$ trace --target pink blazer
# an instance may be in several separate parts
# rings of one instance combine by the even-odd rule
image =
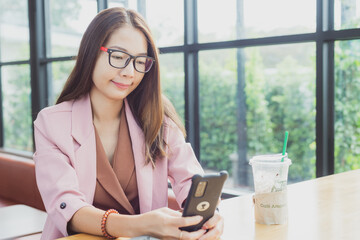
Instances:
[[[83,207],[92,205],[94,196],[96,181],[96,147],[91,105],[89,96],[87,95],[77,100],[65,102],[43,109],[38,115],[34,123],[36,151],[34,155],[37,184],[41,194],[48,216],[42,235],[42,239],[54,239],[68,235],[67,224],[77,210]],[[140,212],[144,213],[159,208],[167,206],[168,192],[168,179],[170,180],[178,203],[181,204],[187,196],[191,183],[191,177],[197,173],[204,173],[194,154],[190,144],[185,142],[183,135],[176,125],[169,119],[165,118],[165,140],[168,144],[167,155],[166,159],[158,159],[154,169],[151,164],[145,164],[144,149],[144,136],[142,130],[137,124],[126,100],[125,101],[125,108],[132,144],[135,162],[140,206]]]

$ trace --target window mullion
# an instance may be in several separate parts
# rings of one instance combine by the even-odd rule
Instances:
[[[316,113],[316,145],[316,178],[334,173],[334,40],[324,40],[324,32],[333,31],[334,27],[334,0],[317,0],[317,36],[318,34],[316,45],[317,49],[316,56]]]
[[[184,0],[184,25],[185,29],[184,40],[185,50],[184,55],[185,77],[185,125],[187,132],[187,139],[191,144],[197,157],[200,158],[200,140],[199,133],[200,129],[199,124],[199,93],[198,50],[191,51],[189,46],[197,44],[198,40],[197,33],[197,1],[189,0]]]
[[[47,92],[47,73],[46,64],[41,64],[41,59],[44,59],[46,57],[45,36],[45,21],[44,0],[28,0],[28,5],[30,44],[30,58],[31,80],[31,94],[32,116],[32,120],[34,121],[39,111],[43,108],[47,106],[48,93]]]
[[[99,13],[101,11],[108,8],[108,0],[97,0],[97,9]]]

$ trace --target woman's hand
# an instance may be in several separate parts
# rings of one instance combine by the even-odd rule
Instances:
[[[204,223],[202,229],[207,230],[209,230],[198,240],[216,240],[220,239],[221,234],[222,236],[224,225],[224,220],[222,216],[220,215],[218,211],[215,211],[215,212],[214,216]]]
[[[182,227],[189,226],[197,224],[202,220],[201,216],[186,217],[182,217],[181,213],[168,208],[161,208],[141,215],[141,225],[144,231],[144,235],[150,235],[159,238],[163,240],[193,240],[198,239],[205,234],[206,230],[202,229],[192,232],[182,231],[178,228]],[[218,222],[217,218],[213,217],[206,223],[209,227]],[[216,233],[214,232],[209,235],[210,237]],[[214,238],[204,238],[207,239],[216,239]]]

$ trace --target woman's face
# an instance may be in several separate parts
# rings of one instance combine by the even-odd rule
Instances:
[[[134,59],[133,58],[126,67],[122,69],[113,68],[109,63],[109,53],[101,51],[97,60],[95,66],[92,76],[93,84],[90,94],[92,97],[101,98],[106,98],[112,100],[122,100],[128,96],[140,83],[144,76],[144,73],[141,73],[135,70],[133,63]],[[110,37],[104,47],[111,49],[122,50],[134,56],[143,55],[147,55],[147,42],[143,33],[139,30],[130,26],[124,26],[115,31]]]

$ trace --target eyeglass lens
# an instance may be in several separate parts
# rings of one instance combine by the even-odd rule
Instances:
[[[124,52],[121,52],[115,51],[111,53],[110,60],[110,64],[115,67],[119,68],[123,68],[127,66],[131,60],[131,56]],[[137,71],[141,72],[145,72],[149,71],[153,63],[152,59],[145,56],[136,56],[134,60],[134,66]]]

